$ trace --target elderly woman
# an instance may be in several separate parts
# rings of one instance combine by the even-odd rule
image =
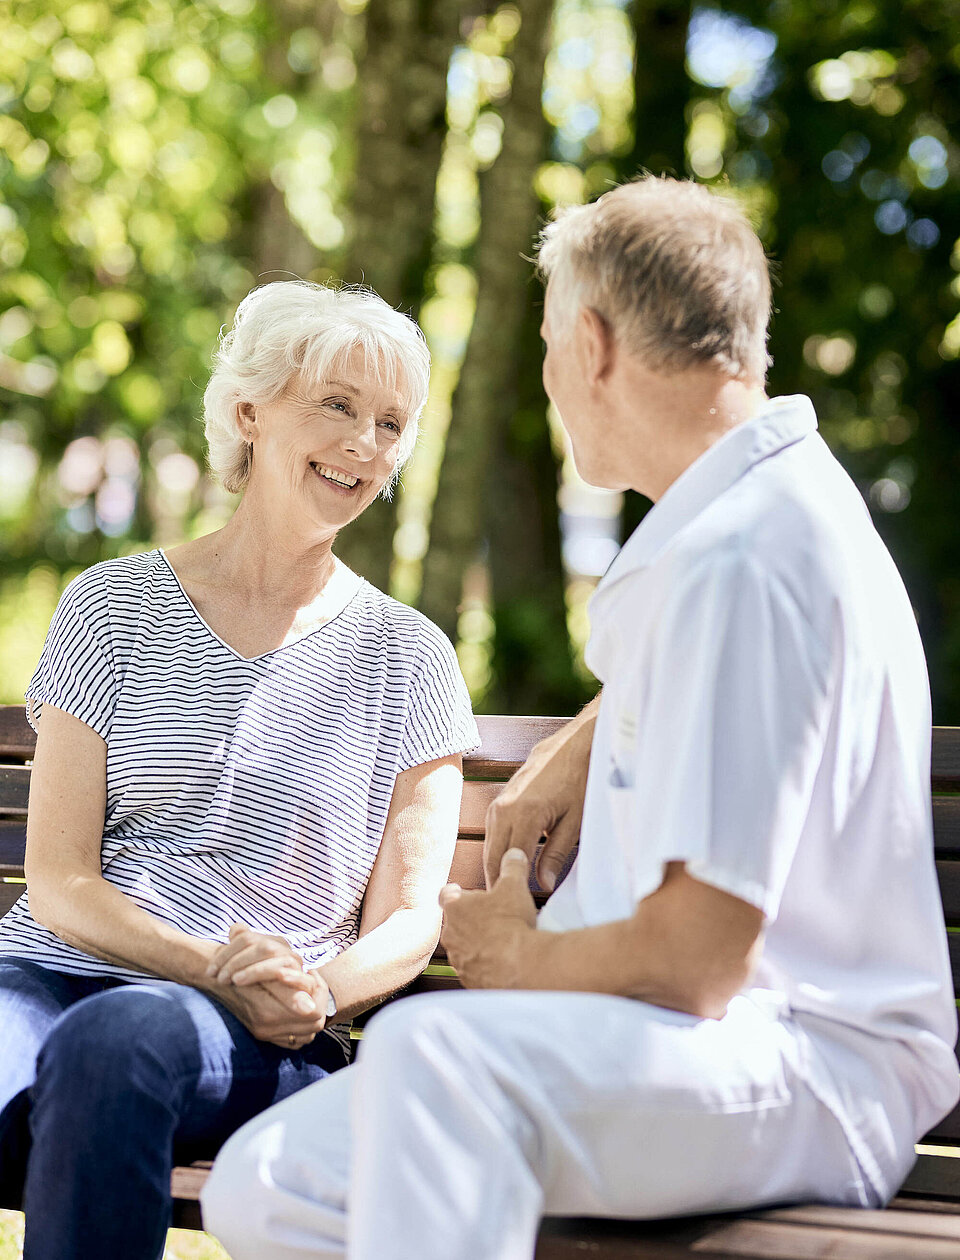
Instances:
[[[281,282],[249,294],[221,346],[204,402],[211,467],[242,501],[224,529],[181,546],[101,563],[74,579],[62,597],[26,696],[38,735],[27,837],[27,894],[0,923],[0,1185],[5,1201],[25,1204],[27,1260],[156,1260],[169,1221],[172,1160],[209,1151],[255,1113],[341,1067],[347,1058],[344,1021],[412,979],[429,958],[439,933],[438,893],[448,872],[457,829],[462,753],[478,742],[468,699],[450,644],[432,624],[352,574],[332,553],[336,534],[393,485],[412,448],[427,389],[429,356],[419,328],[368,291]]]

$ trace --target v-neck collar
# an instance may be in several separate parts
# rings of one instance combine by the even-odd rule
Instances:
[[[199,611],[183,585],[182,581],[162,548],[158,548],[157,552],[185,602],[196,619],[214,639],[239,661],[250,663],[270,657],[297,646],[313,636],[320,633],[347,608],[363,585],[363,579],[334,556],[335,570],[317,601],[323,609],[322,618],[294,639],[268,651],[250,656],[244,656],[213,629]]]

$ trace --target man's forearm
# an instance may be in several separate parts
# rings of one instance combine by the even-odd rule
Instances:
[[[488,888],[496,880],[504,853],[511,847],[521,848],[532,860],[541,836],[547,837],[538,859],[537,873],[541,887],[551,890],[570,853],[578,842],[594,730],[600,699],[599,695],[558,731],[535,746],[527,760],[491,805],[487,813],[484,852],[484,867]]]
[[[615,994],[703,1017],[722,1017],[731,998],[749,982],[760,952],[764,916],[755,906],[688,875],[682,863],[669,863],[661,887],[638,904],[630,918],[564,932],[542,931],[515,913],[493,915],[475,900],[465,908],[473,921],[450,935],[453,959],[467,987],[539,989]],[[522,876],[522,861],[507,870],[511,880]],[[485,896],[497,903],[504,878],[496,891]],[[521,891],[518,883],[514,894],[519,906]]]

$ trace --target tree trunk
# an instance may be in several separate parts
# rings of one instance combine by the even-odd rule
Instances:
[[[690,0],[659,0],[653,4],[640,0],[632,0],[629,15],[635,38],[634,79],[633,143],[629,151],[617,159],[615,167],[617,182],[629,181],[644,171],[685,177],[686,112],[690,102],[691,84],[685,68],[686,44],[691,8]],[[626,491],[621,521],[621,535],[624,540],[633,532],[651,506],[649,499],[632,491]]]
[[[429,548],[424,563],[421,608],[454,638],[464,570],[478,555],[484,530],[487,473],[497,441],[509,426],[516,406],[518,344],[522,336],[525,305],[520,299],[525,287],[535,284],[523,255],[529,252],[537,228],[539,205],[532,182],[544,150],[545,125],[541,105],[543,74],[553,0],[531,0],[523,6],[521,25],[512,50],[513,76],[511,95],[502,107],[503,143],[500,155],[480,179],[481,223],[474,256],[478,287],[477,307],[460,377],[453,397],[451,422],[433,510]]]
[[[317,263],[317,250],[288,212],[283,192],[267,176],[250,190],[250,245],[257,283],[306,277]]]
[[[449,60],[457,39],[463,7],[462,0],[371,0],[366,11],[366,47],[358,68],[359,110],[355,175],[352,198],[352,239],[343,279],[372,286],[386,301],[416,317],[422,302],[433,242],[435,189],[445,134],[446,83]],[[396,522],[396,502],[377,501],[339,537],[337,550],[345,562],[381,589],[388,587]]]
[[[527,286],[523,330],[515,348],[519,374],[516,405],[507,425],[500,431],[487,481],[486,509],[494,634],[492,669],[493,684],[483,700],[488,712],[572,714],[588,696],[575,676],[566,619],[565,576],[562,560],[557,496],[559,471],[549,432],[541,373],[540,325],[543,299],[539,286]]]
[[[671,174],[682,178],[685,173],[686,110],[690,99],[690,83],[685,67],[687,34],[692,6],[689,0],[659,0],[655,3],[632,0],[628,14],[635,37],[634,74],[633,145],[627,154],[617,160],[616,168],[618,181],[632,179],[643,170],[658,174]]]

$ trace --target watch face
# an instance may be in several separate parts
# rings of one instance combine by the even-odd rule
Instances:
[[[325,1014],[328,1019],[334,1016],[337,1010],[337,1004],[336,999],[332,993],[328,991],[328,997]]]

